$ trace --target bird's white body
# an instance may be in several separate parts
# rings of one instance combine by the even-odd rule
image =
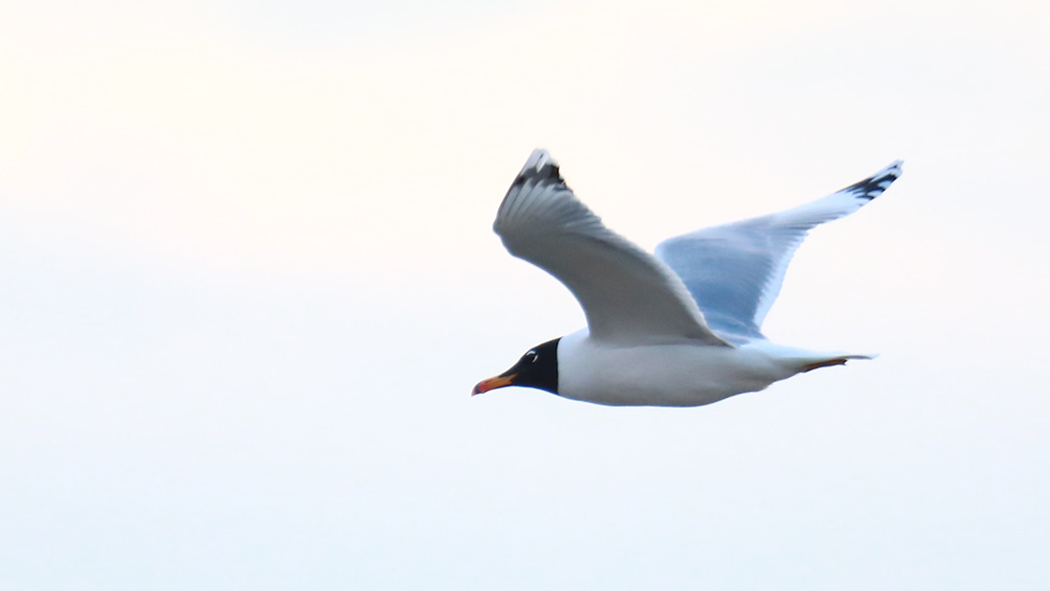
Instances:
[[[863,358],[863,356],[815,352],[778,345],[765,340],[758,340],[735,347],[709,347],[684,341],[679,343],[635,345],[612,345],[591,339],[586,328],[561,338],[558,348],[558,395],[571,399],[613,406],[660,406],[689,407],[710,404],[740,393],[760,391],[777,381],[788,378],[819,364],[847,358]]]

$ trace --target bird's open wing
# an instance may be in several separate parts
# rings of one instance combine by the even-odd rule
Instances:
[[[810,229],[822,223],[846,216],[880,195],[900,176],[902,162],[897,161],[872,176],[821,199],[778,213],[700,230],[666,240],[656,247],[656,256],[668,264],[683,281],[697,303],[710,327],[729,340],[736,342],[765,338],[760,331],[761,324],[780,291],[790,260]]]
[[[535,150],[509,189],[499,209],[493,228],[509,252],[545,270],[566,285],[580,303],[585,313],[592,338],[608,343],[631,344],[689,341],[718,346],[729,345],[709,330],[700,311],[677,275],[661,261],[610,230],[572,192],[561,177],[557,163],[544,150]]]

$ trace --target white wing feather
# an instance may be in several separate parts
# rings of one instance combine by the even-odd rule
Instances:
[[[499,209],[493,228],[509,252],[545,270],[566,285],[583,307],[592,339],[615,344],[645,344],[688,340],[709,345],[731,346],[708,328],[699,309],[680,278],[661,261],[610,230],[572,192],[561,177],[557,163],[544,150],[535,150],[510,188]]]
[[[790,260],[810,229],[822,223],[849,215],[881,194],[900,176],[902,163],[898,161],[870,177],[823,198],[782,212],[700,230],[666,240],[656,247],[656,256],[668,264],[683,281],[711,327],[723,337],[738,343],[754,339],[764,339],[760,327],[780,291]]]

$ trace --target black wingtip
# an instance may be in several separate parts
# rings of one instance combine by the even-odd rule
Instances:
[[[870,177],[853,184],[839,191],[853,193],[857,198],[869,201],[881,195],[895,180],[901,176],[903,161],[898,160],[882,170]]]
[[[532,152],[529,159],[512,183],[512,188],[529,183],[534,186],[543,185],[560,185],[560,188],[569,189],[561,175],[559,166],[546,150],[537,149]]]

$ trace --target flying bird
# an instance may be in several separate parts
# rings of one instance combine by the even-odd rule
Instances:
[[[530,348],[508,371],[475,385],[472,396],[511,385],[538,388],[566,398],[605,405],[690,407],[710,404],[740,393],[761,391],[773,383],[818,368],[841,365],[852,359],[872,359],[867,355],[818,352],[771,343],[761,332],[761,325],[781,288],[790,259],[812,227],[851,214],[883,193],[902,174],[900,160],[871,176],[826,197],[781,212],[700,230],[665,240],[650,254],[608,228],[567,186],[554,159],[544,150],[535,150],[511,185],[498,210],[494,230],[510,253],[550,273],[570,290],[584,310],[588,327]]]

